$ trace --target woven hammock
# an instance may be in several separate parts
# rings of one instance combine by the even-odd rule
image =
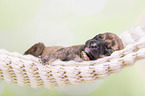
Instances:
[[[91,61],[76,62],[74,61],[63,61],[57,60],[53,62],[49,65],[43,65],[40,63],[40,59],[31,55],[22,55],[16,52],[12,53],[2,49],[0,49],[0,79],[9,82],[17,83],[18,85],[25,86],[30,86],[34,88],[38,88],[43,87],[47,88],[60,87],[65,87],[69,85],[79,85],[83,83],[88,83],[96,81],[98,79],[104,78],[108,76],[109,74],[121,71],[121,69],[129,65],[130,65],[134,64],[136,60],[144,59],[145,57],[145,31],[144,27],[143,27],[137,26],[139,27],[132,28],[131,30],[124,32],[120,34],[120,38],[121,38],[125,47],[123,50],[113,52],[111,55],[97,60]]]

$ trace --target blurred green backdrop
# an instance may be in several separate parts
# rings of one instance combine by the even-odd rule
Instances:
[[[68,46],[73,45],[80,44],[84,43],[87,39],[91,38],[99,33],[106,32],[112,32],[118,34],[135,26],[140,25],[145,25],[145,0],[0,0],[0,48],[6,49],[11,52],[16,51],[22,54],[28,48],[35,43],[40,42],[44,42],[48,46]],[[133,66],[125,68],[119,73],[113,74],[108,77],[104,81],[101,86],[91,93],[84,95],[79,96],[145,96],[145,65],[143,65],[145,62],[144,60],[138,62]],[[21,87],[16,84],[10,84],[3,82],[5,81],[0,81],[0,95],[3,96],[47,96],[69,96],[54,89],[44,89],[46,88],[35,89],[28,87]]]

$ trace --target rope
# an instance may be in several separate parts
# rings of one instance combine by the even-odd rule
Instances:
[[[145,57],[145,31],[144,27],[137,26],[139,27],[132,28],[131,30],[123,32],[124,33],[120,34],[120,38],[121,38],[125,47],[123,50],[113,52],[111,55],[94,61],[85,61],[81,62],[69,61],[63,61],[57,60],[53,62],[49,65],[43,65],[40,63],[40,59],[35,57],[31,55],[22,55],[16,52],[11,53],[3,49],[0,49],[0,79],[9,82],[17,83],[18,85],[25,86],[30,86],[34,88],[38,88],[43,87],[47,88],[60,87],[65,87],[69,85],[79,85],[83,83],[88,83],[93,82],[98,79],[105,78],[110,74],[113,73],[121,71],[121,69],[127,66],[134,64],[137,60],[144,59]]]

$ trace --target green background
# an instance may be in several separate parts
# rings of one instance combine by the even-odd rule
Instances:
[[[0,48],[5,49],[11,52],[16,51],[22,54],[31,46],[35,43],[40,42],[44,42],[48,46],[69,46],[77,44],[81,44],[94,36],[99,33],[108,32],[112,32],[118,34],[131,28],[135,26],[141,25],[145,25],[145,0],[101,0],[103,1],[97,0],[0,0]],[[79,96],[145,96],[145,66],[143,65],[145,62],[144,60],[135,63],[135,65],[124,68],[121,72],[112,74],[106,78],[99,88],[91,93],[84,95]],[[69,96],[65,94],[58,91],[54,89],[48,89],[42,88],[38,89],[34,89],[30,87],[21,87],[16,84],[10,84],[0,80],[0,92],[1,96],[61,96]]]

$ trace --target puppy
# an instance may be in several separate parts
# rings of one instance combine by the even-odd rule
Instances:
[[[42,43],[38,43],[34,45],[23,54],[25,55],[30,54],[35,56],[41,58],[43,64],[49,64],[54,61],[58,59],[59,59],[63,61],[68,61],[72,60],[80,62],[81,61],[95,60],[102,57],[106,56],[110,56],[114,51],[123,49],[124,48],[121,40],[118,36],[112,33],[103,33],[105,34],[101,34],[97,35],[93,38],[87,41],[86,42],[84,45],[78,45],[74,46],[66,47],[59,46],[47,47]]]

